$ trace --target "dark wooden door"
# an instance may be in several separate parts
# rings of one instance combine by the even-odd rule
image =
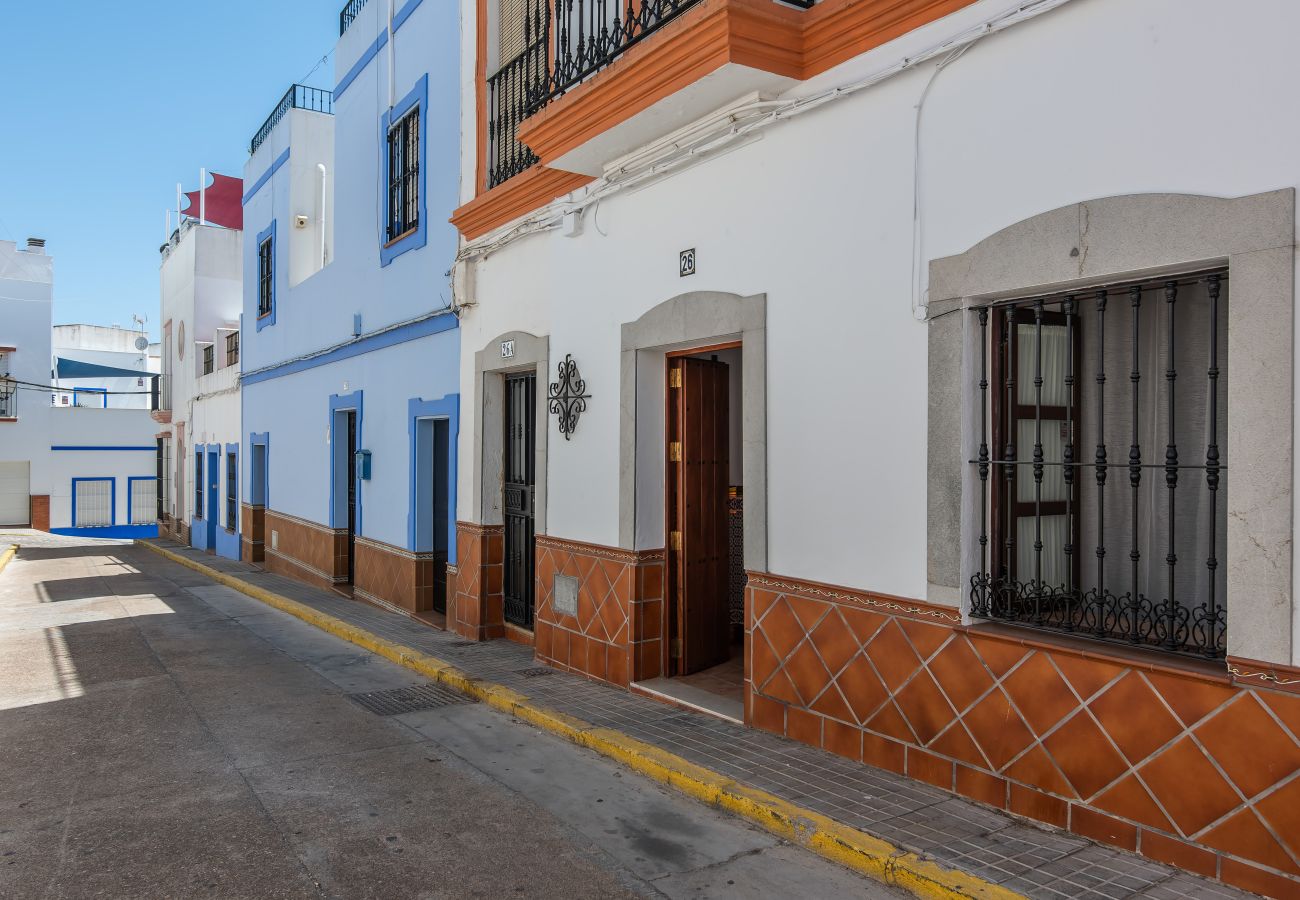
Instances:
[[[354,583],[355,567],[355,541],[357,504],[356,503],[357,477],[355,461],[357,447],[356,430],[356,411],[349,410],[346,414],[346,452],[345,463],[348,467],[347,488],[347,536],[348,558],[348,583]]]
[[[534,374],[507,376],[505,383],[505,428],[503,504],[504,539],[503,608],[506,621],[524,628],[532,628],[534,613],[534,580],[535,558],[534,539],[535,427],[536,379]]]
[[[727,506],[729,482],[729,413],[728,368],[725,363],[693,358],[670,359],[669,377],[668,456],[668,579],[675,593],[671,671],[682,676],[728,661],[730,644],[728,602],[729,567]]]

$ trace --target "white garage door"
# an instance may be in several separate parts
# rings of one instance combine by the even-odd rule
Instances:
[[[0,462],[0,526],[15,525],[27,525],[29,521],[30,490],[29,481],[29,462]]]

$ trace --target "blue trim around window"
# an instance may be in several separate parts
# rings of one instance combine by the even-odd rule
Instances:
[[[127,476],[128,485],[127,498],[127,525],[144,524],[142,523],[132,523],[133,510],[132,499],[133,495],[132,488],[132,483],[138,481],[155,481],[155,491],[157,491],[157,478],[155,474],[150,476]]]
[[[276,227],[276,220],[273,218],[269,226],[257,234],[254,246],[254,295],[256,312],[260,285],[260,249],[264,241],[269,238],[271,245],[271,308],[268,314],[256,316],[256,331],[260,332],[265,327],[275,325],[277,308],[276,295],[276,284],[279,272],[277,256]]]
[[[100,408],[107,408],[107,399],[108,393],[106,388],[76,387],[72,388],[73,398],[73,407],[77,406],[77,393],[101,394],[101,401]]]
[[[391,109],[381,114],[380,129],[380,144],[384,218],[379,236],[381,251],[380,261],[381,267],[389,265],[396,258],[407,251],[424,247],[427,242],[426,173],[428,117],[428,77],[427,72],[417,80],[414,88]],[[388,216],[388,193],[390,180],[388,139],[391,126],[417,107],[420,113],[418,193],[418,224],[416,229],[389,245],[386,235]]]
[[[456,549],[457,459],[459,420],[459,393],[451,393],[437,400],[428,401],[420,398],[408,399],[409,466],[408,501],[408,548],[414,552],[424,552],[430,548],[417,547],[417,526],[415,511],[418,507],[418,473],[417,468],[418,458],[417,445],[418,425],[419,419],[443,419],[448,421],[448,473],[447,552],[449,561],[457,560]]]
[[[363,436],[363,403],[364,393],[361,389],[345,395],[330,395],[329,400],[330,468],[329,519],[331,528],[346,527],[346,521],[339,525],[336,514],[335,493],[336,473],[334,467],[336,456],[335,430],[336,412],[354,410],[356,415],[356,444],[358,450],[364,449]],[[363,495],[362,486],[358,483],[355,490],[356,512],[355,536],[362,536],[362,503]],[[354,460],[348,460],[349,477],[356,479]]]
[[[289,375],[354,357],[457,328],[460,320],[449,310],[402,325],[389,328],[360,337],[315,356],[271,366],[241,375],[241,384],[245,386]]]
[[[273,162],[267,170],[242,197],[242,204],[246,206],[252,198],[260,189],[278,170],[283,165],[287,162],[290,157],[290,149],[286,148]]]
[[[103,481],[109,481],[111,487],[110,496],[110,525],[116,525],[116,477],[74,477],[71,481],[71,525],[76,528],[77,487],[80,482]],[[85,526],[82,530],[88,530],[92,534],[96,533],[101,529],[109,526]]]
[[[254,454],[252,448],[259,445],[264,447],[264,466],[263,475],[265,482],[263,486],[261,507],[269,509],[269,489],[270,485],[269,470],[269,431],[260,433],[250,433],[248,459],[252,461]],[[251,463],[246,468],[249,474],[248,495],[250,499],[250,505],[256,505],[254,502],[257,492],[252,482],[254,475]]]

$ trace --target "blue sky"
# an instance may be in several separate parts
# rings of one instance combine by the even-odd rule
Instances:
[[[147,314],[151,333],[158,335],[158,249],[165,237],[164,209],[175,206],[175,184],[196,190],[200,167],[241,177],[249,140],[291,82],[300,81],[327,53],[331,55],[304,83],[332,89],[334,45],[342,0],[180,0],[45,0],[0,4],[0,239],[22,242],[29,236],[44,237],[55,260],[54,321],[130,325],[132,313]]]

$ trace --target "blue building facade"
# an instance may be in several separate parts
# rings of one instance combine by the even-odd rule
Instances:
[[[456,443],[458,430],[459,340],[448,277],[458,243],[448,219],[457,202],[459,110],[457,9],[452,4],[407,0],[390,20],[387,2],[353,4],[341,24],[333,92],[293,85],[254,138],[245,172],[245,240],[242,330],[243,503],[242,555],[273,571],[340,590],[373,603],[434,619],[446,609],[446,560],[455,558]]]

